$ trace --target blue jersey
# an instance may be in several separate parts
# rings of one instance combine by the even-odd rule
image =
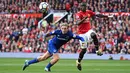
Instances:
[[[65,34],[64,33],[63,35],[61,30],[56,30],[52,32],[50,32],[51,35],[55,35],[51,40],[50,42],[54,44],[57,49],[58,49],[63,45],[65,44],[72,39],[78,39],[82,41],[83,41],[85,40],[81,37],[72,33],[73,32],[69,31]]]

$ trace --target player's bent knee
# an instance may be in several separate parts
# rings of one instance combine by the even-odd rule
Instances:
[[[51,62],[53,64],[59,61],[59,58],[58,57],[54,57]]]
[[[92,38],[96,38],[96,34],[93,32],[92,31],[91,36]]]
[[[55,56],[53,59],[56,61],[58,61],[60,59],[59,56]]]
[[[40,56],[38,59],[38,61],[43,61],[47,59],[47,57],[45,56]]]
[[[60,58],[59,57],[55,57],[55,60],[59,60]]]
[[[83,42],[79,45],[81,45],[81,49],[83,49],[87,48],[87,42]]]
[[[82,49],[81,53],[82,51],[82,53],[86,53],[86,49]]]
[[[58,61],[59,59],[60,58],[55,58],[55,61]]]

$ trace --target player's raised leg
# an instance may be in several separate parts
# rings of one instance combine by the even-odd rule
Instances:
[[[91,37],[93,40],[96,50],[98,50],[99,44],[98,39],[96,35],[97,34],[93,32],[89,35],[91,35]]]
[[[102,51],[99,50],[99,44],[98,39],[96,33],[92,32],[91,35],[91,39],[92,37],[96,50],[96,54],[100,56],[104,55],[103,54]]]
[[[23,67],[23,70],[27,69],[25,68],[32,64],[37,63],[41,61],[43,61],[47,59],[52,55],[47,51],[45,54],[36,58],[33,58],[35,59],[28,61],[30,60],[25,60],[25,63]]]

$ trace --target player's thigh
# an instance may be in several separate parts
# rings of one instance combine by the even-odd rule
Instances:
[[[81,34],[78,36],[82,37],[85,41],[84,42],[80,40],[79,39],[81,49],[83,49],[87,48],[87,43],[88,39],[86,35],[85,34]]]
[[[50,42],[49,41],[48,47],[48,51],[52,56],[53,54],[58,52],[58,50],[54,44]]]
[[[84,34],[87,36],[88,40],[88,42],[91,42],[92,40],[91,33],[95,33],[96,35],[96,32],[95,31],[91,29],[92,30],[90,30],[86,33]]]

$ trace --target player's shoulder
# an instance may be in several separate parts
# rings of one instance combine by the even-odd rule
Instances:
[[[79,11],[75,14],[81,14],[82,12],[83,11]]]
[[[53,30],[52,33],[59,33],[61,31],[59,30]]]
[[[82,12],[80,11],[75,14],[77,19],[78,18],[82,15]]]
[[[91,10],[86,10],[86,12],[94,12]]]
[[[68,35],[72,35],[73,33],[70,29],[68,32]]]
[[[70,33],[72,33],[72,31],[70,30],[67,31]]]
[[[76,13],[81,13],[82,11],[81,10]]]
[[[58,29],[54,31],[57,32],[58,32],[58,33],[62,31]]]
[[[75,35],[71,30],[69,32],[69,36],[75,38],[76,37],[76,33]]]

